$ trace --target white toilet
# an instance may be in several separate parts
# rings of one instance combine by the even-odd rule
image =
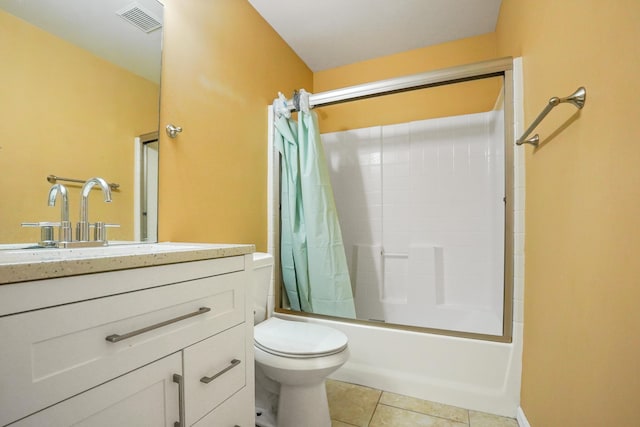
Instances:
[[[330,427],[331,423],[325,387],[325,378],[346,362],[349,356],[347,335],[332,328],[310,323],[284,320],[272,317],[266,320],[266,308],[273,264],[273,256],[263,253],[254,253],[254,307],[255,313],[254,344],[256,368],[256,427]]]

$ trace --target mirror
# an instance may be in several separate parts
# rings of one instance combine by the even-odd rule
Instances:
[[[150,159],[157,161],[157,146],[149,136],[158,133],[163,6],[156,0],[101,0],[97,2],[82,0],[0,0],[0,53],[3,65],[0,69],[1,98],[0,111],[4,121],[0,131],[0,168],[2,175],[0,190],[0,244],[36,242],[40,240],[39,229],[20,227],[23,222],[60,221],[61,199],[56,200],[56,207],[48,207],[47,196],[52,183],[46,179],[50,175],[82,181],[97,176],[119,186],[112,193],[112,203],[105,203],[96,185],[89,198],[89,221],[119,224],[119,228],[109,228],[109,241],[126,241],[155,240],[156,230],[141,230],[143,224],[156,224],[156,220],[145,221],[146,208],[142,206],[143,200],[157,200],[146,193]],[[81,183],[57,180],[68,189],[70,219],[74,224],[78,219]]]

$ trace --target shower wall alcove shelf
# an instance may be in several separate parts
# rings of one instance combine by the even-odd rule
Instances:
[[[69,182],[84,184],[86,181],[84,180],[69,178],[60,177],[55,175],[48,175],[46,179],[50,183],[54,184],[58,181],[62,181]],[[109,183],[109,187],[113,190],[118,190],[120,186],[120,184],[114,183]]]
[[[564,98],[552,97],[544,109],[533,122],[520,138],[516,141],[516,145],[521,145],[525,143],[530,144],[537,148],[539,141],[539,136],[537,133],[532,137],[527,139],[528,135],[532,132],[553,108],[562,103],[572,103],[577,109],[582,109],[586,101],[586,89],[583,87],[579,87],[574,93]]]

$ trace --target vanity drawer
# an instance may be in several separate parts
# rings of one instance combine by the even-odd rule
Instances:
[[[197,422],[194,427],[255,427],[255,413],[253,409],[253,404],[248,406],[247,402],[254,402],[253,388],[245,387],[239,391],[211,412]]]
[[[246,366],[247,360],[245,352],[246,332],[245,325],[240,325],[185,349],[183,354],[184,364],[186,413],[186,425],[191,425],[197,421],[243,387],[246,383]]]
[[[237,272],[55,307],[0,318],[0,337],[2,341],[0,352],[0,426],[15,420],[109,380],[243,322],[245,315],[245,284],[247,277],[246,272]]]

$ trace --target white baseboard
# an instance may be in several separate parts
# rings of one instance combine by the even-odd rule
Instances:
[[[520,427],[531,427],[526,417],[522,408],[523,407],[519,407],[518,406],[516,419],[519,426]]]

